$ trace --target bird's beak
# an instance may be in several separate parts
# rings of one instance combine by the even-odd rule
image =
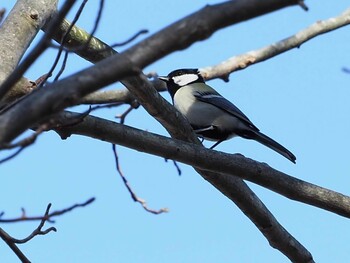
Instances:
[[[170,79],[166,76],[159,76],[158,79],[163,80],[161,81],[168,82],[169,80]]]

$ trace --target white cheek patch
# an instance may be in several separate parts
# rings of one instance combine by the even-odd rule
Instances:
[[[184,86],[197,80],[198,78],[199,77],[195,74],[183,74],[185,75],[178,76],[174,76],[173,79],[174,83],[180,86]]]

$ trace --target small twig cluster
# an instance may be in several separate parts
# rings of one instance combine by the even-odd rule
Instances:
[[[17,244],[22,244],[26,243],[35,237],[39,235],[45,235],[52,231],[55,232],[58,230],[54,227],[50,227],[44,230],[43,229],[46,222],[54,223],[55,221],[51,219],[54,217],[59,216],[69,212],[78,207],[84,207],[92,203],[96,198],[91,198],[84,203],[78,204],[73,205],[65,209],[59,210],[52,212],[50,210],[52,205],[49,203],[43,216],[27,216],[24,209],[22,207],[22,214],[19,218],[3,219],[4,212],[0,213],[0,223],[10,223],[28,221],[40,221],[38,227],[33,230],[31,234],[26,237],[22,239],[18,239],[11,236],[7,233],[4,229],[0,228],[0,236],[2,240],[6,243],[22,262],[31,262],[18,247]]]

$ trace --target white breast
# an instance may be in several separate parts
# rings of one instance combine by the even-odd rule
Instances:
[[[230,114],[210,104],[204,102],[198,101],[194,95],[197,89],[195,89],[196,85],[204,85],[202,84],[195,83],[181,88],[174,94],[174,106],[188,119],[189,123],[198,127],[207,127],[213,125],[222,130],[228,130],[232,131],[242,125],[242,124],[237,118]]]

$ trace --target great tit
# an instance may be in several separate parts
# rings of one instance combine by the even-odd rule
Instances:
[[[294,163],[297,159],[290,151],[272,139],[260,132],[258,128],[249,120],[247,116],[243,113],[233,104],[222,96],[212,88],[206,84],[198,69],[179,69],[171,72],[166,76],[159,77],[160,80],[166,82],[167,88],[172,98],[173,104],[188,120],[194,131],[198,136],[211,141],[217,141],[211,148],[213,148],[223,141],[233,137],[238,136],[248,139],[255,140],[277,152]]]

